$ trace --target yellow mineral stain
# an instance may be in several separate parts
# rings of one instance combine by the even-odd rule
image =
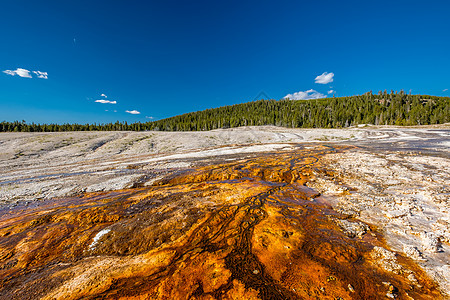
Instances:
[[[395,261],[401,268],[394,272],[387,270],[374,253],[374,249],[388,249],[381,235],[375,229],[359,238],[346,236],[337,223],[346,218],[336,212],[313,190],[306,185],[316,174],[326,172],[320,160],[324,154],[349,150],[341,147],[316,146],[312,148],[259,155],[237,161],[201,167],[169,176],[149,187],[89,194],[77,197],[36,202],[28,206],[19,206],[0,215],[0,299],[265,299],[383,299],[390,295],[403,299],[442,299],[435,285],[417,265],[399,254],[395,254]]]

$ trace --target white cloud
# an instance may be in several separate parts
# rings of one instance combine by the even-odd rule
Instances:
[[[331,94],[335,92],[336,91],[332,90],[330,90],[326,93]]]
[[[13,76],[17,75],[16,74],[16,72],[11,70],[4,70],[3,73]]]
[[[96,100],[94,101],[98,103],[109,104],[107,103],[112,104],[116,104],[117,102],[118,101],[113,101],[102,99],[98,99],[100,100]]]
[[[300,91],[293,94],[289,94],[284,97],[284,99],[297,100],[306,100],[313,99],[326,98],[327,96],[316,91],[312,89],[305,91]]]
[[[48,73],[46,72],[37,71],[33,71],[33,73],[37,75],[38,78],[47,79],[48,79]]]
[[[449,90],[447,88],[442,91],[445,92]]]
[[[30,71],[22,68],[18,68],[15,70],[6,70],[2,72],[4,73],[13,76],[17,75],[21,77],[28,78],[32,78]]]
[[[140,112],[136,110],[131,110],[133,111],[126,110],[125,112],[132,114],[140,114]]]
[[[150,116],[145,116],[145,118],[150,119],[154,119],[154,117]]]
[[[102,97],[107,98],[107,95],[106,95],[102,93],[101,96]]]
[[[33,73],[38,77],[36,78],[48,79],[48,74],[47,72],[37,71],[30,71],[26,69],[20,68],[15,69],[17,70],[6,70],[2,72],[4,73],[13,76],[17,75],[21,77],[28,78],[33,78],[31,73]]]
[[[334,73],[330,72],[331,73],[324,72],[323,74],[316,77],[315,79],[315,83],[323,84],[327,84],[331,82],[333,82]]]

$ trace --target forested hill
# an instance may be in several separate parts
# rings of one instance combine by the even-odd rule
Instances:
[[[0,131],[72,131],[111,130],[133,130],[138,131],[149,130],[172,131],[191,131],[257,125],[272,125],[288,127],[317,128],[338,128],[361,124],[390,125],[415,125],[438,124],[450,122],[450,98],[424,95],[409,95],[402,91],[398,93],[380,92],[376,94],[368,93],[358,96],[309,100],[262,100],[188,113],[152,122],[127,124],[118,122],[106,124],[28,124],[24,122],[0,122]]]
[[[450,122],[450,98],[420,95],[409,95],[402,92],[390,94],[382,93],[375,95],[369,93],[359,96],[319,99],[321,100],[263,100],[189,113],[149,123],[150,129],[178,131],[205,130],[252,125],[272,125],[288,127],[319,128],[337,128],[360,124],[391,125],[413,125],[436,124]]]

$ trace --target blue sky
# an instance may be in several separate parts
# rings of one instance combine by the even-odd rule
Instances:
[[[405,90],[414,93],[450,96],[450,32],[450,1],[209,1],[89,1],[3,0],[0,6],[0,121],[24,120],[38,123],[146,121],[209,108],[251,101],[257,96],[278,99],[288,96],[293,99],[362,94],[370,90]]]

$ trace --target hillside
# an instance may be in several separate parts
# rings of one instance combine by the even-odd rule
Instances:
[[[152,122],[127,124],[118,122],[106,124],[27,124],[23,122],[0,122],[0,131],[44,132],[51,131],[118,131],[122,130],[143,131],[147,130],[166,131],[199,131],[246,126],[272,125],[295,128],[339,128],[362,124],[389,125],[417,125],[440,124],[450,122],[450,98],[424,95],[410,95],[403,92],[389,94],[385,91],[377,94],[368,93],[357,96],[311,100],[262,100],[188,113]]]
[[[340,128],[360,124],[391,125],[415,125],[442,124],[450,121],[450,98],[424,95],[409,95],[402,92],[389,94],[380,92],[377,96],[370,93],[358,96],[311,100],[262,100],[189,113],[145,124],[149,129],[156,130],[182,131],[203,130],[244,126],[263,125],[272,125],[296,128]]]

